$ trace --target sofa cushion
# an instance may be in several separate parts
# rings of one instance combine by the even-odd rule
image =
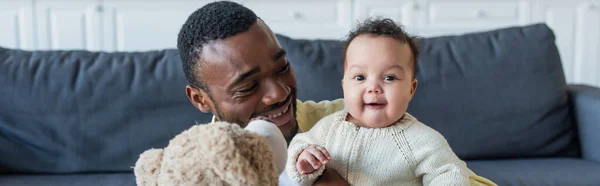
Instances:
[[[600,163],[578,159],[562,158],[553,158],[551,159],[526,159],[504,160],[491,160],[469,161],[467,163],[468,167],[478,174],[491,180],[498,185],[505,186],[564,186],[568,185],[587,186],[595,186],[600,185]]]
[[[195,121],[204,122],[210,121],[211,115],[202,113],[193,107],[187,98],[184,91],[186,83],[177,51],[171,50],[126,53],[122,52],[111,53],[78,51],[37,51],[33,52],[0,48],[0,118],[0,172],[19,172],[60,173],[110,171],[130,171],[141,152],[154,147],[164,147],[172,137],[195,124]]]
[[[130,172],[126,173],[109,173],[87,174],[78,174],[56,175],[0,175],[0,185],[11,186],[81,186],[135,186],[135,176]]]
[[[460,156],[466,159],[532,157],[571,155],[577,152],[573,145],[575,141],[574,129],[571,120],[565,79],[553,32],[544,24],[536,24],[523,27],[514,27],[484,32],[453,36],[438,37],[425,39],[422,46],[422,57],[418,63],[419,71],[417,75],[419,87],[410,105],[409,111],[425,123],[440,131],[447,138],[454,149]]]
[[[418,61],[416,77],[419,83],[416,93],[407,110],[420,120],[443,134],[457,154],[464,159],[503,158],[553,156],[575,156],[578,151],[570,116],[564,76],[553,32],[544,24],[535,24],[521,27],[513,27],[461,35],[426,38],[419,41],[422,56]],[[343,97],[340,84],[343,68],[342,42],[334,40],[296,40],[282,35],[278,35],[281,44],[289,53],[288,57],[296,74],[299,99],[317,101]]]

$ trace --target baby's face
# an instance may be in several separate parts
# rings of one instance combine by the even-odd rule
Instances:
[[[409,45],[390,37],[366,35],[362,35],[355,38],[348,47],[346,53],[345,70],[342,84],[346,107],[350,114],[348,120],[362,127],[375,128],[379,128],[386,127],[396,122],[403,116],[407,109],[409,103],[417,87],[417,82],[413,77],[412,55]]]

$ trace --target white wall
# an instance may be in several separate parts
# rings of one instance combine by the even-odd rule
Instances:
[[[524,25],[541,22],[547,23],[555,32],[568,83],[582,83],[600,86],[600,0],[236,0],[255,11],[275,32],[298,38],[342,39],[349,30],[354,27],[357,21],[373,15],[380,15],[392,18],[405,26],[408,31],[414,34],[425,37],[473,32],[517,25]],[[168,48],[175,48],[178,30],[190,13],[210,1],[204,0],[35,0],[0,0],[0,46],[36,50],[65,49],[81,49],[97,51],[138,51]]]

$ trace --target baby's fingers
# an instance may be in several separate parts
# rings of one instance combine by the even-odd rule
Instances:
[[[314,169],[316,169],[320,168],[321,164],[321,162],[313,155],[312,154],[309,149],[304,150],[308,152],[303,158],[305,161],[309,162]]]
[[[305,174],[307,174],[313,172],[315,170],[313,166],[312,166],[308,160],[303,159],[303,160],[298,161],[296,166],[300,173]]]
[[[329,159],[322,151],[315,147],[311,148],[305,149],[311,154],[323,164],[325,164],[327,163]]]
[[[322,152],[327,158],[327,160],[330,160],[331,159],[331,155],[329,153],[326,149],[327,148],[325,148],[321,146],[316,146],[316,148]]]

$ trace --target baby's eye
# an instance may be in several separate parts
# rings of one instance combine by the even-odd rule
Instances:
[[[393,76],[386,76],[384,79],[387,81],[392,81],[397,79]]]
[[[358,75],[353,78],[358,81],[362,81],[366,78],[362,75]]]

